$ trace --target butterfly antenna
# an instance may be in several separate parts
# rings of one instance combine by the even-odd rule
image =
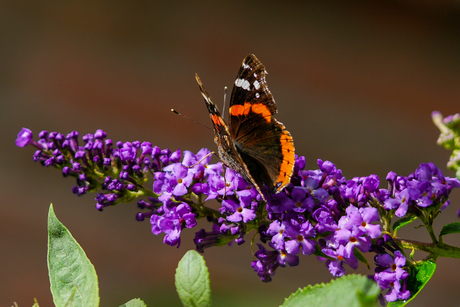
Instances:
[[[224,119],[224,114],[226,109],[226,105],[227,89],[228,89],[226,85],[224,88],[224,92],[223,107],[222,116]]]
[[[183,117],[188,120],[192,121],[194,123],[204,127],[210,130],[212,130],[211,128],[205,125],[190,118],[182,114],[174,109],[171,109],[172,112]]]

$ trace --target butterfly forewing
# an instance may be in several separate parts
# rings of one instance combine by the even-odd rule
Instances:
[[[276,105],[272,95],[268,88],[265,77],[267,73],[262,63],[254,55],[250,55],[245,58],[239,71],[233,88],[230,102],[229,129],[237,149],[252,175],[260,185],[264,183],[278,192],[289,183],[292,175],[294,160],[294,149],[292,137],[282,124],[272,117],[277,111]]]

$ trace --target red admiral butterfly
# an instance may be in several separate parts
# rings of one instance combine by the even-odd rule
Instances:
[[[213,124],[215,136],[214,140],[218,147],[218,155],[225,165],[240,173],[246,180],[253,184],[264,200],[267,201],[261,189],[264,184],[278,193],[290,183],[295,160],[293,138],[283,125],[272,116],[278,111],[272,95],[268,88],[265,78],[267,73],[263,64],[257,59],[255,55],[251,54],[244,59],[237,75],[231,95],[229,111],[229,126],[225,123],[217,107],[211,100],[210,96],[205,90],[198,76],[196,78],[205,101]]]

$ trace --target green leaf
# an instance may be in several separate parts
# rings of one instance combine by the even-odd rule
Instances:
[[[296,293],[290,295],[290,297],[286,299],[282,306],[284,307],[303,306],[345,306],[349,307],[360,306],[375,306],[380,292],[380,289],[374,281],[362,275],[350,274],[337,279],[333,280],[327,284],[318,284],[314,286],[310,285],[302,289],[298,289]]]
[[[70,306],[74,307],[81,306],[99,306],[99,293],[97,276],[95,269],[81,247],[64,225],[56,218],[52,204],[49,209],[48,222],[48,266],[51,288],[54,304],[57,306]]]
[[[436,263],[430,260],[416,264],[418,265],[411,267],[409,271],[409,275],[407,279],[407,288],[411,294],[411,298],[405,301],[400,301],[390,302],[387,307],[399,307],[404,306],[414,299],[432,277],[435,271],[436,267]]]
[[[189,250],[179,262],[176,270],[175,281],[176,289],[183,305],[187,307],[190,306],[198,307],[211,306],[211,295],[209,273],[203,257],[194,250]]]
[[[31,307],[39,307],[39,306],[38,302],[36,298],[34,298],[34,305]]]
[[[403,218],[400,219],[393,224],[393,231],[396,232],[397,232],[398,229],[412,222],[418,218],[414,215],[410,215],[412,216],[407,216]]]
[[[440,237],[447,234],[458,233],[460,233],[460,222],[455,222],[444,226],[440,233]]]
[[[120,307],[147,307],[147,306],[141,299],[137,298],[138,299],[133,299],[124,304],[119,306]]]

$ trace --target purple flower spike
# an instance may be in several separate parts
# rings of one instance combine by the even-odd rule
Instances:
[[[194,240],[198,251],[203,252],[205,248],[233,243],[242,244],[247,232],[257,229],[261,241],[268,244],[272,250],[268,250],[261,244],[255,255],[256,259],[251,265],[263,282],[269,282],[278,267],[294,266],[299,263],[299,254],[312,255],[316,247],[329,257],[325,263],[333,276],[342,276],[345,272],[344,263],[356,270],[358,263],[355,247],[362,252],[372,251],[378,253],[375,279],[383,289],[389,289],[386,295],[387,300],[407,299],[410,295],[406,288],[407,272],[404,268],[406,260],[398,250],[398,245],[387,235],[382,237],[382,230],[378,224],[381,208],[388,210],[382,218],[387,221],[395,215],[401,217],[409,213],[420,212],[447,207],[450,202],[448,197],[452,189],[460,186],[460,180],[445,177],[433,163],[424,163],[413,173],[404,178],[391,171],[387,177],[388,189],[379,189],[380,180],[376,174],[347,180],[331,161],[317,160],[318,168],[314,170],[304,170],[306,158],[296,156],[291,182],[280,193],[271,193],[269,188],[260,184],[268,202],[263,200],[261,194],[237,172],[223,166],[221,162],[210,164],[211,158],[210,151],[204,148],[195,154],[189,151],[162,149],[149,142],[114,142],[100,129],[93,134],[85,134],[79,144],[79,133],[75,131],[65,136],[61,133],[42,131],[38,136],[40,140],[34,141],[31,129],[23,128],[16,139],[16,146],[23,147],[30,144],[38,148],[32,158],[46,166],[53,166],[61,170],[64,176],[76,178],[76,185],[71,189],[75,194],[82,195],[91,191],[98,191],[96,208],[102,211],[105,207],[136,200],[141,211],[135,216],[138,221],[150,219],[152,234],[164,234],[164,244],[180,247],[182,230],[195,227],[197,223],[196,218],[205,218],[213,224],[212,231],[199,230]],[[221,208],[208,207],[203,202],[214,198]],[[153,174],[153,185],[148,188],[146,183]],[[148,197],[149,201],[136,199],[141,196]],[[390,256],[386,252],[394,252],[394,258]]]

